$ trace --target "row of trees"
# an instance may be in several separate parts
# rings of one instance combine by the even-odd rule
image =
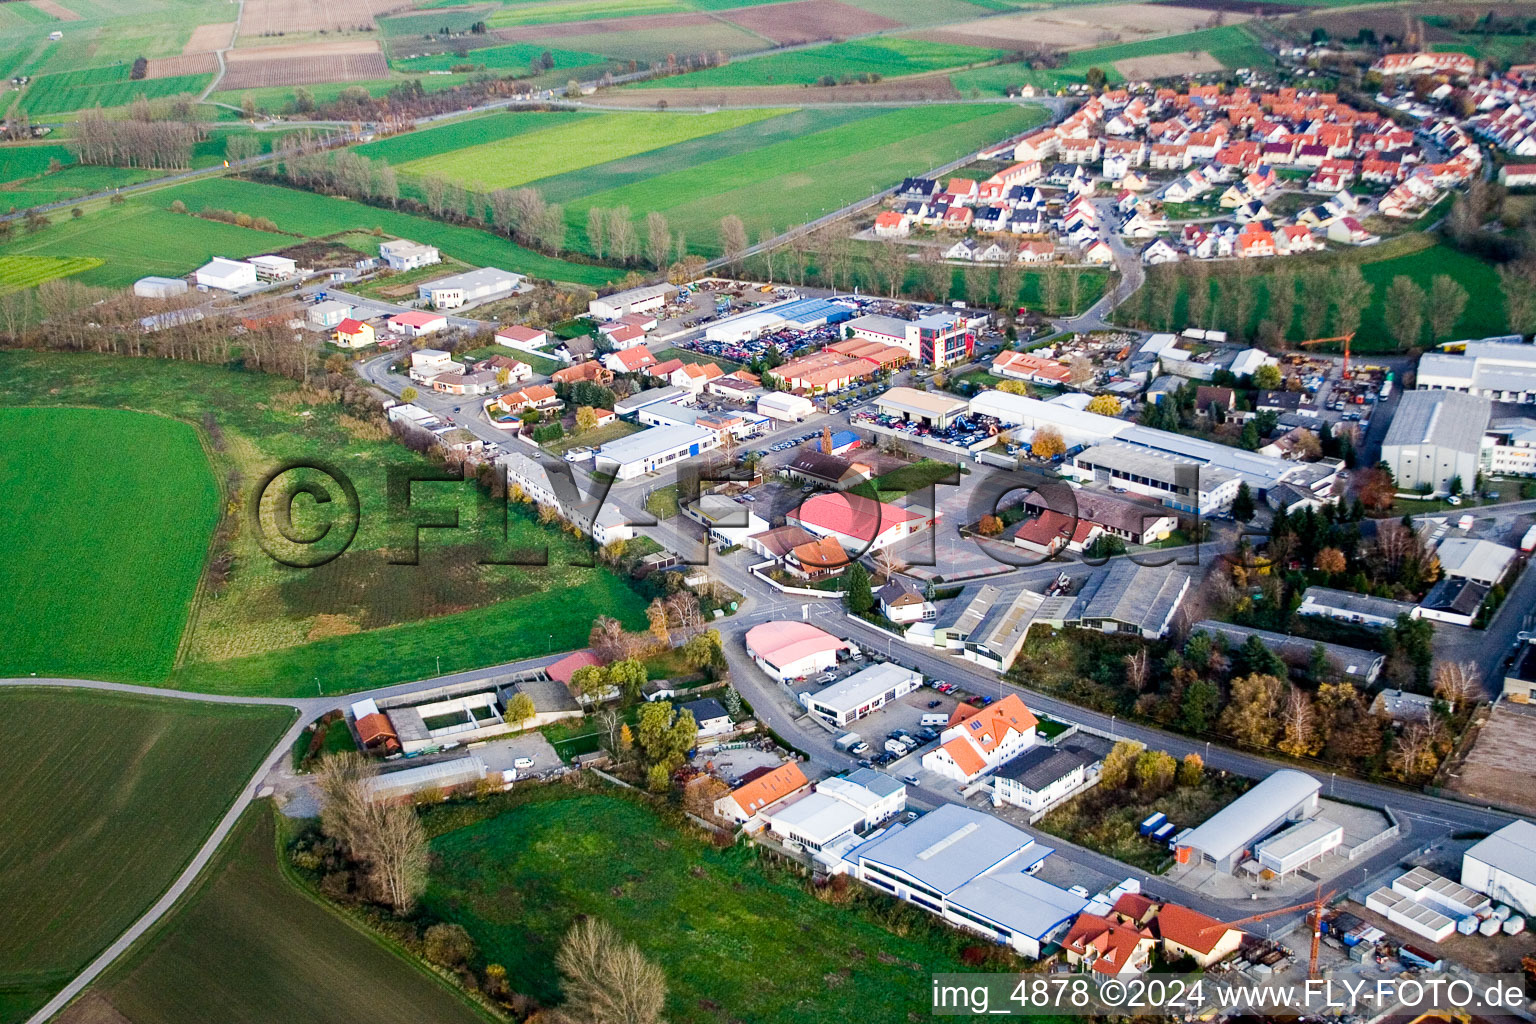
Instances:
[[[99,107],[80,114],[68,146],[78,161],[84,164],[159,169],[183,169],[190,166],[194,146],[206,136],[201,123],[177,119],[155,118],[147,104],[142,105],[135,103],[124,118],[108,118]]]

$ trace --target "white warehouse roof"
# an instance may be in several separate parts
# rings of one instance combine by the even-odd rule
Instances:
[[[1199,849],[1218,862],[1227,858],[1257,838],[1257,833],[1273,823],[1278,813],[1303,802],[1320,790],[1321,782],[1303,773],[1292,769],[1279,769],[1186,835],[1179,845]]]

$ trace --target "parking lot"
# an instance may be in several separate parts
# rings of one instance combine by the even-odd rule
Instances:
[[[468,752],[480,758],[492,773],[514,769],[518,760],[528,758],[534,762],[531,767],[516,768],[519,778],[539,774],[561,766],[562,762],[552,745],[542,733],[535,731],[528,732],[469,745]]]

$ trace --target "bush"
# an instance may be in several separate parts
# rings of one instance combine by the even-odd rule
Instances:
[[[457,924],[437,924],[428,928],[425,933],[423,945],[423,956],[430,962],[441,967],[453,969],[469,961],[477,951],[474,941],[463,927]]]
[[[565,435],[562,425],[558,423],[550,423],[535,428],[532,433],[533,438],[536,442],[541,443],[559,439]]]

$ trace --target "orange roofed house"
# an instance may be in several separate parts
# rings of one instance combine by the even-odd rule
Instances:
[[[1079,915],[1062,944],[1070,964],[1087,966],[1095,973],[1111,977],[1127,977],[1145,972],[1150,967],[1150,954],[1156,943],[1150,931],[1093,914],[1085,913]]]
[[[1126,894],[1117,901],[1111,914],[1122,923],[1148,925],[1160,943],[1165,957],[1170,961],[1189,956],[1203,969],[1218,963],[1237,952],[1246,933],[1192,909],[1171,903],[1158,904],[1139,894]]]
[[[723,820],[744,826],[750,831],[757,831],[767,823],[762,813],[769,807],[809,787],[810,783],[797,762],[787,761],[776,767],[761,767],[748,772],[732,792],[718,799],[714,805],[715,815]]]
[[[947,727],[940,735],[940,745],[922,756],[923,767],[942,776],[962,783],[971,781],[1032,747],[1036,740],[1037,718],[1016,694],[1011,694],[983,709],[963,704],[956,708]]]

